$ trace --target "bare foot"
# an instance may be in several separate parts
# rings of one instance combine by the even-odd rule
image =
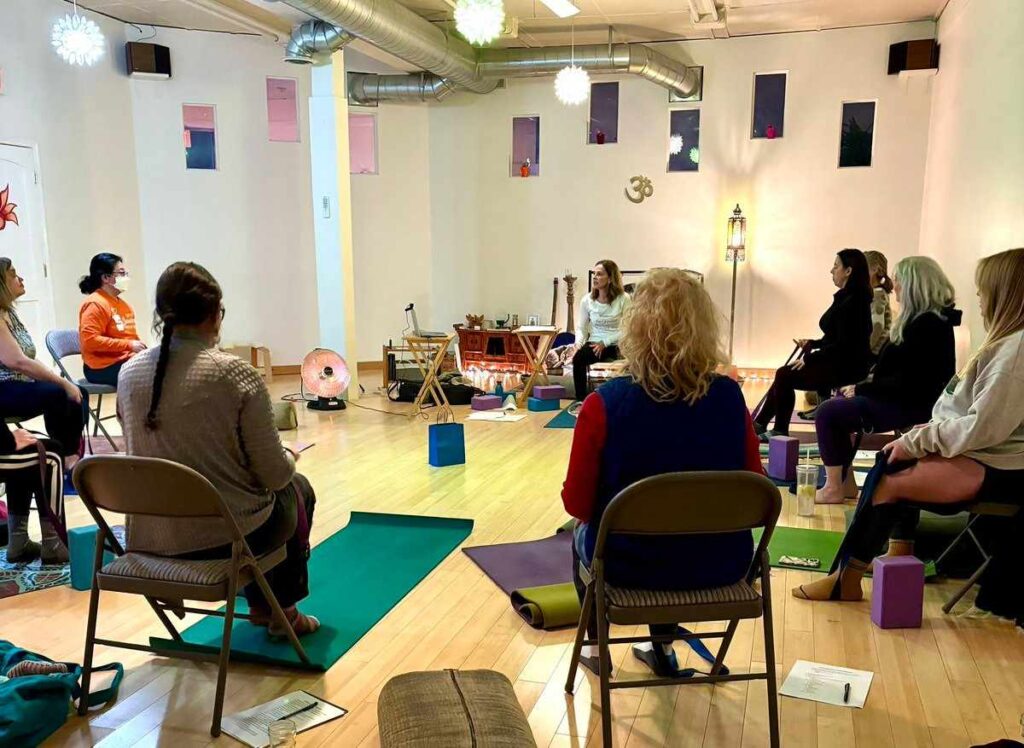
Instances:
[[[809,583],[801,585],[792,589],[793,596],[800,599],[816,601],[844,601],[855,602],[863,599],[863,593],[860,582],[862,574],[845,574],[841,572],[836,572],[825,577]]]
[[[842,504],[845,500],[843,489],[841,486],[837,487],[826,482],[825,486],[816,492],[815,499],[815,504]]]

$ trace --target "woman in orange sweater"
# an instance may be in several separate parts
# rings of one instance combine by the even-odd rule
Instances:
[[[130,279],[121,257],[111,253],[101,253],[92,258],[88,275],[80,279],[80,289],[87,297],[81,306],[79,327],[84,375],[90,383],[116,386],[121,367],[132,356],[146,348],[137,335],[134,310],[120,297],[127,289]]]

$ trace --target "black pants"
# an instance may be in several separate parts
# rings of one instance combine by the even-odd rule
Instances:
[[[47,516],[42,509],[43,503],[50,503],[51,494],[62,494],[63,470],[60,461],[60,446],[52,440],[46,439],[42,442],[50,456],[47,461],[45,485],[41,486],[41,474],[38,462],[38,451],[34,445],[22,449],[12,455],[0,455],[0,482],[5,484],[8,509],[11,515],[25,516],[29,514],[32,499],[35,495],[37,508],[43,517]],[[54,476],[54,469],[59,470],[59,475]],[[54,482],[60,480],[61,486]]]
[[[306,478],[300,474],[296,474],[289,485],[274,493],[274,503],[271,515],[264,523],[246,535],[246,541],[255,555],[259,556],[286,544],[287,558],[265,574],[268,584],[283,608],[291,607],[309,595],[308,574],[308,561],[309,557],[308,530],[312,525],[316,499],[314,491]],[[232,553],[232,545],[226,545],[178,555],[180,559],[200,560],[230,558]],[[256,583],[251,583],[243,589],[251,610],[267,612],[271,607]],[[301,533],[298,520],[298,501],[303,501],[307,523],[307,534]]]
[[[590,343],[586,343],[575,353],[572,361],[575,393],[575,399],[581,401],[589,394],[588,375],[589,366],[594,363],[617,360],[620,356],[618,346],[609,346],[604,349],[600,356],[596,355]]]
[[[94,369],[83,364],[83,372],[86,380],[91,383],[95,384],[106,385],[117,388],[119,372],[126,361],[121,362],[101,369]]]
[[[572,577],[581,605],[584,599],[586,587],[579,574],[580,557],[573,541],[572,548],[573,565],[572,572]],[[677,629],[677,624],[655,624],[649,626],[650,634],[654,636],[674,636]],[[587,630],[589,638],[597,640],[597,607],[595,601],[587,626]]]
[[[766,429],[771,419],[775,419],[774,431],[787,435],[795,406],[795,390],[816,391],[826,399],[833,388],[859,381],[864,373],[858,373],[854,376],[843,376],[831,362],[823,361],[811,356],[799,371],[786,365],[778,369],[773,383],[767,394],[763,407],[757,418],[757,423]]]
[[[7,417],[27,420],[43,415],[47,435],[58,443],[60,454],[65,457],[79,454],[83,427],[86,421],[87,398],[83,392],[81,406],[70,400],[64,388],[51,382],[36,382],[6,381],[0,383],[0,412]]]

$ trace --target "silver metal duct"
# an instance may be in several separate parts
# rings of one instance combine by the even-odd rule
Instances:
[[[497,85],[497,80],[482,78],[477,68],[475,50],[465,41],[445,34],[441,29],[394,0],[283,0],[289,5],[336,26],[383,49],[392,54],[476,93],[490,93]]]
[[[352,35],[342,29],[321,20],[309,20],[295,27],[287,44],[284,61],[300,64],[313,64],[316,53],[331,53],[341,48],[354,39]]]
[[[353,103],[371,103],[381,101],[413,101],[442,100],[455,91],[455,87],[450,81],[429,73],[402,75],[381,75],[357,73],[349,73],[348,78],[348,96]]]
[[[636,74],[686,97],[696,93],[700,85],[699,68],[688,67],[645,45],[618,43],[577,46],[573,49],[567,46],[523,49],[483,49],[478,52],[478,68],[485,78],[519,77],[554,74],[574,61],[576,65],[590,72],[622,72]]]

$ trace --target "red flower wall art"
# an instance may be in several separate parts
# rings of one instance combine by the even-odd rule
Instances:
[[[18,205],[8,202],[9,194],[9,184],[0,193],[0,230],[4,230],[8,223],[12,223],[19,226],[18,218],[14,210]]]

